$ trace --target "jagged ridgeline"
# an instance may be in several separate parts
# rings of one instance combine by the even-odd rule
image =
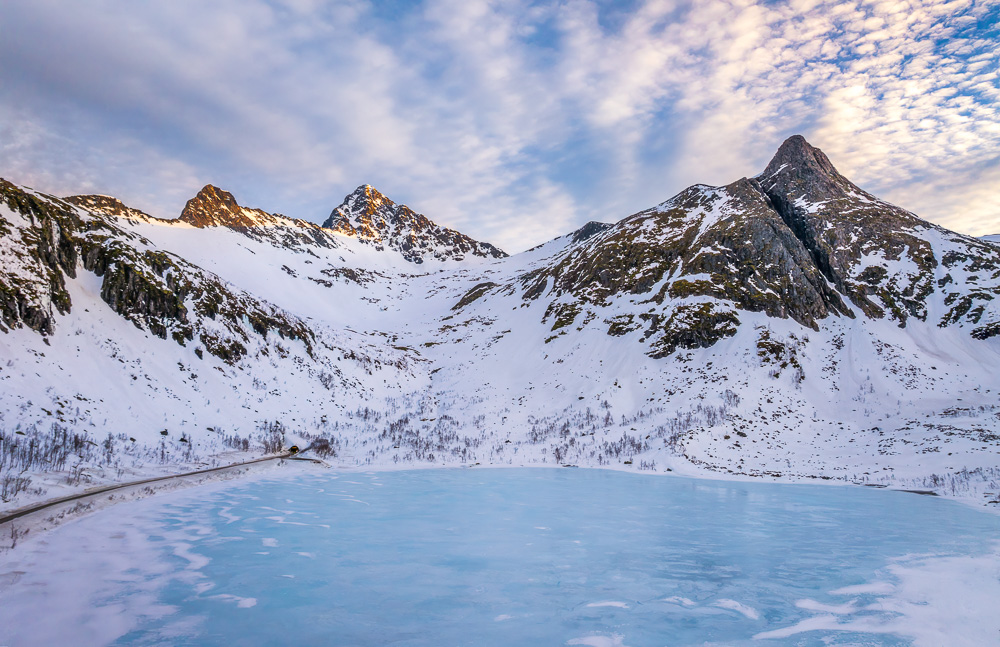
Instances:
[[[602,318],[610,335],[637,334],[653,357],[667,356],[679,348],[708,347],[737,331],[743,311],[761,312],[771,317],[789,318],[816,330],[827,317],[886,319],[905,327],[910,319],[966,328],[978,340],[1000,335],[1000,246],[945,230],[867,193],[842,176],[823,153],[797,135],[786,140],[762,174],[720,187],[694,185],[660,205],[628,217],[611,226],[592,223],[577,232],[563,252],[507,284],[477,285],[462,301],[467,302],[491,294],[520,293],[525,301],[549,300],[544,319],[556,336]]]
[[[596,321],[612,336],[635,336],[655,359],[685,348],[707,347],[734,334],[749,311],[792,320],[816,330],[827,317],[890,321],[903,328],[913,319],[945,327],[959,326],[978,340],[1000,335],[1000,248],[994,243],[949,232],[865,192],[839,173],[827,157],[798,135],[785,141],[762,174],[720,187],[694,185],[664,203],[611,224],[591,223],[565,238],[547,260],[527,267],[511,262],[509,271],[477,283],[455,303],[454,310],[494,308],[494,299],[518,295],[526,304],[542,300],[548,341]],[[52,197],[3,182],[1,195],[14,216],[3,222],[2,324],[7,328],[23,325],[48,335],[54,327],[53,313],[67,313],[72,306],[63,277],[75,277],[77,263],[102,277],[101,297],[118,313],[160,337],[170,337],[184,344],[197,338],[208,352],[232,361],[245,354],[248,333],[265,337],[271,332],[303,341],[311,351],[315,334],[300,320],[152,243],[122,224],[125,220],[167,227],[225,228],[280,249],[315,256],[343,248],[346,238],[381,251],[395,251],[408,263],[506,258],[503,251],[437,224],[365,184],[346,197],[322,225],[240,206],[231,194],[209,184],[190,200],[177,220],[157,219],[107,196]],[[345,261],[344,267],[327,267],[317,282],[330,286],[330,278],[368,272]]]
[[[246,355],[253,336],[265,342],[269,334],[301,342],[311,356],[316,335],[302,320],[258,299],[172,253],[157,249],[147,240],[116,225],[112,216],[149,217],[110,198],[80,197],[66,200],[22,189],[0,179],[0,199],[8,209],[0,215],[0,231],[3,237],[3,265],[0,269],[0,305],[4,330],[26,326],[44,335],[52,334],[56,325],[55,314],[68,314],[73,306],[65,278],[76,278],[78,266],[101,277],[100,297],[116,313],[160,338],[171,338],[181,345],[196,342],[196,352],[206,351],[231,364]]]

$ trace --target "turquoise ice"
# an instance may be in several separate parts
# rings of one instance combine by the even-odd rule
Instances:
[[[854,487],[725,482],[576,469],[471,469],[325,474],[263,479],[145,502],[126,536],[144,545],[144,564],[121,564],[89,603],[91,610],[113,608],[122,628],[115,645],[288,645],[890,645],[927,644],[939,629],[941,609],[905,606],[899,569],[934,574],[934,560],[967,560],[970,572],[1000,534],[1000,518],[948,501],[906,493]],[[124,505],[101,513],[110,534]],[[939,585],[965,591],[948,576]],[[52,534],[81,531],[68,525]]]

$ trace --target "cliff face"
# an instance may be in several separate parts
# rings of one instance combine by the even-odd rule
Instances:
[[[71,300],[66,288],[65,277],[75,278],[78,255],[77,239],[83,223],[70,206],[55,198],[25,192],[7,181],[0,179],[0,205],[6,207],[0,214],[0,316],[3,330],[25,326],[43,334],[51,334],[55,325],[55,315],[69,313]]]
[[[933,229],[932,225],[897,207],[879,200],[856,186],[840,174],[822,151],[811,146],[799,135],[785,141],[760,177],[761,186],[776,210],[809,252],[815,265],[832,284],[866,315],[875,318],[887,316],[905,325],[907,318],[912,316],[924,320],[927,316],[926,299],[933,290],[934,273],[938,263],[931,244],[921,233]]]
[[[398,205],[369,185],[363,185],[346,197],[343,203],[332,211],[322,226],[345,235],[353,237],[380,250],[389,249],[399,251],[406,260],[418,264],[430,259],[443,260],[462,260],[468,257],[503,258],[508,255],[490,244],[477,241],[459,232],[438,225],[404,205]]]

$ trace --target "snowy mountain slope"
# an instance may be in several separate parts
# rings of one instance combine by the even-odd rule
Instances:
[[[306,321],[242,290],[215,275],[155,246],[136,233],[117,228],[115,219],[78,209],[68,202],[3,183],[0,210],[4,255],[0,291],[20,297],[4,303],[3,369],[0,375],[0,467],[18,465],[18,435],[31,442],[48,443],[68,432],[90,435],[89,440],[120,448],[119,456],[113,451],[96,467],[120,469],[123,461],[174,462],[241,447],[251,438],[286,425],[322,429],[327,412],[354,406],[427,381],[415,367],[416,359],[360,334]]]
[[[502,258],[508,255],[490,244],[476,241],[461,233],[435,224],[426,217],[413,211],[408,206],[396,204],[369,185],[362,185],[346,197],[343,203],[332,211],[322,226],[356,238],[379,249],[391,249],[399,251],[409,262],[422,263],[425,259],[448,260],[462,260],[468,256],[488,258]]]
[[[991,475],[981,485],[988,491],[997,476],[998,381],[994,368],[999,357],[996,341],[980,342],[959,328],[942,329],[932,323],[915,322],[902,329],[893,321],[829,316],[818,332],[791,319],[773,318],[762,312],[739,311],[740,326],[708,348],[696,346],[657,360],[645,352],[641,330],[609,335],[607,316],[576,320],[562,336],[539,324],[549,306],[494,287],[478,299],[464,297],[461,288],[450,293],[459,307],[438,331],[425,355],[441,369],[432,377],[443,402],[465,402],[461,409],[478,411],[482,437],[492,441],[490,462],[548,462],[613,465],[689,471],[692,463],[724,472],[903,483],[911,487],[931,487],[923,479],[967,469]],[[506,283],[497,271],[485,278],[498,285]],[[516,277],[533,271],[531,265],[510,272]]]
[[[324,240],[246,234],[299,226],[292,221],[243,209],[226,192],[204,190],[184,221],[157,220],[92,197],[73,198],[73,205],[11,186],[6,194],[33,197],[55,213],[51,223],[4,230],[4,312],[18,313],[0,340],[5,440],[14,429],[48,433],[53,422],[97,434],[124,432],[155,449],[163,429],[171,442],[184,432],[204,458],[226,446],[221,438],[238,436],[256,448],[279,422],[287,435],[327,435],[343,465],[578,464],[661,471],[826,479],[915,487],[971,496],[997,491],[1000,408],[998,404],[1000,246],[940,229],[863,192],[841,176],[821,152],[792,137],[762,174],[721,187],[693,186],[660,205],[611,224],[594,223],[514,257],[482,257],[453,236],[405,246],[392,202],[363,186],[340,212],[354,232],[323,230]],[[195,351],[204,331],[218,331],[247,349],[234,357]],[[95,247],[135,268],[113,282],[85,253]],[[184,284],[186,323],[162,313],[163,294]],[[244,311],[273,319],[262,334]],[[80,395],[87,399],[80,418],[65,415]],[[185,344],[169,338],[186,324],[192,332]],[[106,380],[94,382],[89,366],[99,367]],[[23,212],[8,205],[7,221]],[[219,310],[209,318],[206,300]]]
[[[47,279],[50,287],[48,298],[62,314],[71,311],[72,301],[64,289],[67,279],[76,279],[80,270],[91,272],[101,279],[100,297],[114,311],[139,328],[165,340],[168,336],[183,346],[196,338],[207,352],[227,361],[236,361],[248,351],[242,344],[250,341],[251,333],[264,339],[272,332],[283,338],[301,341],[310,355],[315,334],[298,318],[234,289],[219,278],[170,253],[156,248],[147,239],[119,228],[107,219],[86,211],[80,212],[68,203],[42,194],[24,192],[8,184],[2,187],[5,205],[4,218],[13,239],[50,242],[59,252],[54,256],[36,242],[32,254],[18,256],[20,275],[29,274],[33,263],[37,278]],[[31,319],[18,321],[14,312],[6,322],[15,327],[25,323],[43,333],[52,332],[51,320],[34,327]],[[18,292],[23,295],[30,291],[22,287]]]

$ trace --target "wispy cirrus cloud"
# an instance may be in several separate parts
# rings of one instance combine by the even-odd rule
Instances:
[[[972,234],[1000,231],[995,168],[1000,137],[1000,63],[996,49],[1000,8],[995,1],[876,0],[851,2],[714,0],[617,3],[583,0],[562,2],[427,0],[421,3],[234,0],[141,4],[100,0],[84,5],[44,0],[10,0],[0,11],[0,174],[59,193],[102,190],[136,202],[136,206],[170,217],[206,181],[221,184],[249,204],[319,221],[357,184],[369,182],[441,222],[516,252],[593,219],[614,220],[666,198],[691,182],[723,183],[760,170],[784,136],[801,131],[859,184],[933,220]]]

